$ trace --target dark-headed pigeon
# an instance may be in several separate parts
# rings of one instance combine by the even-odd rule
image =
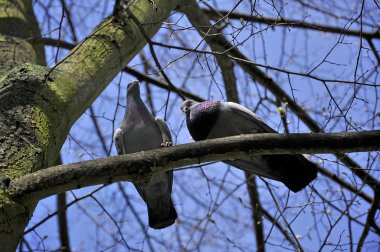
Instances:
[[[135,81],[128,84],[127,95],[127,104],[124,118],[120,127],[115,131],[114,138],[117,151],[119,155],[136,152],[171,146],[171,134],[166,122],[158,117],[154,118],[148,110],[141,99],[140,95],[139,82]],[[149,226],[155,229],[161,229],[169,226],[173,224],[177,218],[177,214],[172,201],[171,195],[173,180],[173,171],[168,171],[152,177],[149,182],[134,184],[138,192],[147,205],[149,220]]]
[[[236,103],[231,102],[211,101],[207,101],[199,103],[192,100],[185,100],[181,106],[181,110],[186,113],[187,126],[190,133],[194,140],[198,141],[203,140],[243,134],[260,133],[274,133],[277,132],[267,125],[254,113],[248,109]],[[305,187],[313,180],[317,177],[318,170],[316,165],[306,159],[302,154],[297,155],[268,155],[256,156],[243,159],[228,161],[223,162],[249,172],[284,183],[288,188],[294,192],[298,192]]]

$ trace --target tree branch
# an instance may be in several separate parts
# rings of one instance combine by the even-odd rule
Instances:
[[[301,28],[319,31],[339,34],[359,37],[363,37],[367,39],[374,39],[372,38],[380,39],[380,33],[375,31],[376,32],[363,32],[359,30],[353,30],[337,27],[320,24],[306,22],[303,20],[298,20],[279,18],[274,18],[259,16],[254,16],[251,14],[247,14],[234,12],[230,12],[221,10],[216,10],[202,9],[210,18],[217,19],[234,19],[265,24],[272,26],[284,26],[297,28]]]
[[[362,233],[359,240],[357,248],[357,252],[363,251],[362,250],[365,240],[368,234],[373,223],[375,223],[375,217],[376,213],[379,208],[379,195],[377,194],[375,194],[375,196],[367,215],[367,219]]]
[[[350,191],[358,195],[363,198],[363,199],[369,203],[373,202],[373,198],[363,191],[359,190],[360,189],[354,186],[354,185],[347,182],[336,174],[318,165],[319,172],[325,176],[329,178],[341,186]]]
[[[131,154],[93,160],[65,165],[56,166],[32,173],[11,182],[7,192],[14,200],[34,200],[42,198],[69,190],[104,183],[129,180],[136,183],[144,181],[154,174],[193,164],[212,161],[237,159],[252,155],[292,154],[301,153],[320,153],[343,152],[373,151],[380,150],[380,131],[365,131],[361,132],[312,134],[285,134],[268,133],[244,135],[222,138],[175,146],[170,148],[139,152]]]
[[[123,71],[132,75],[141,81],[141,80],[146,81],[158,87],[168,90],[172,91],[177,94],[179,95],[179,92],[186,97],[190,99],[192,99],[196,101],[204,101],[204,99],[199,96],[192,93],[184,89],[180,88],[174,88],[165,82],[152,77],[151,76],[138,71],[134,69],[129,67],[124,67]]]
[[[247,183],[247,187],[251,203],[252,210],[253,216],[253,221],[255,232],[256,244],[257,248],[256,251],[260,252],[264,252],[266,251],[265,246],[266,243],[264,237],[264,227],[263,223],[262,212],[261,210],[265,208],[261,205],[261,203],[258,190],[256,181],[256,177],[251,175],[247,172],[245,172],[245,175]],[[292,242],[293,241],[286,236],[285,237],[290,241],[288,242]]]
[[[57,209],[58,215],[57,213],[58,226],[60,241],[61,246],[60,248],[61,252],[69,252],[71,251],[70,244],[69,231],[67,219],[67,213],[66,209],[67,207],[66,192],[62,192],[57,195]],[[55,165],[62,165],[62,160],[60,155]]]
[[[70,252],[71,250],[70,246],[69,233],[68,229],[66,211],[65,211],[67,203],[66,200],[66,196],[65,192],[63,192],[57,195],[57,211],[59,211],[58,215],[57,213],[58,221],[59,233],[61,246],[59,251],[66,252]]]

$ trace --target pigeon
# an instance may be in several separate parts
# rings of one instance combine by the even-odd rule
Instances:
[[[187,126],[192,138],[197,141],[244,134],[259,133],[278,133],[267,125],[254,113],[245,107],[239,104],[231,102],[211,101],[198,102],[191,100],[186,100],[181,104],[181,109],[186,115]],[[297,192],[304,188],[317,177],[318,169],[316,165],[308,160],[301,154],[293,155],[266,155],[250,157],[236,160],[222,161],[225,163],[248,172],[284,183],[291,191]]]
[[[134,81],[128,84],[127,95],[127,104],[124,118],[120,127],[114,132],[114,139],[116,148],[119,155],[154,149],[162,147],[167,147],[171,146],[172,137],[169,129],[165,121],[158,117],[154,118],[152,114],[150,113],[141,99],[140,94],[139,81]],[[177,214],[171,198],[173,179],[173,171],[168,171],[151,177],[149,181],[144,183],[133,183],[139,194],[145,202],[147,206],[150,227],[156,229],[163,229],[173,224],[177,218]]]

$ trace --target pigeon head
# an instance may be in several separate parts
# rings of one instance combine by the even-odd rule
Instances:
[[[136,80],[131,82],[127,85],[127,96],[133,95],[134,96],[140,96],[140,93],[139,82],[140,81]]]
[[[193,100],[186,100],[184,101],[183,101],[181,105],[181,109],[184,113],[188,114],[194,106],[198,104],[199,103]]]
[[[195,101],[191,100],[185,100],[181,106],[181,110],[186,113],[186,120],[189,131],[194,140],[198,141],[201,140],[205,140],[213,128],[218,118],[220,110],[220,101],[207,101],[199,103]]]

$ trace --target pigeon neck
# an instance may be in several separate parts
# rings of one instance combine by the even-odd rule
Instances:
[[[141,99],[142,98],[138,95],[134,94],[128,94],[127,97],[127,105],[124,118],[124,121],[137,121],[142,119],[144,122],[150,115],[150,113]]]
[[[208,136],[215,124],[219,116],[220,102],[216,101],[208,101],[199,104],[192,109],[187,115],[187,125],[191,135],[195,141],[206,140]]]

